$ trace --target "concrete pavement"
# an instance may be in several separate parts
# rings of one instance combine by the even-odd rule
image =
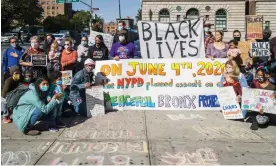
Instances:
[[[47,124],[39,123],[37,127],[44,130],[41,135],[34,137],[24,135],[18,132],[14,124],[2,124],[2,157],[1,164],[4,165],[69,165],[171,165],[270,165],[276,165],[276,126],[269,126],[268,128],[255,131],[250,130],[250,124],[243,121],[225,120],[220,112],[203,111],[199,112],[167,111],[127,111],[123,112],[113,112],[100,117],[87,118],[75,117],[65,119],[68,124],[67,128],[60,130],[57,134],[47,131]]]

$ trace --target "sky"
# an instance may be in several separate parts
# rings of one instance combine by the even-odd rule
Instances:
[[[116,21],[116,18],[119,18],[119,0],[93,0],[92,5],[93,8],[99,8],[99,11],[97,11],[94,13],[104,18],[105,22]],[[141,3],[140,0],[121,0],[121,14],[122,18],[129,16],[134,19],[137,14],[138,9],[141,7]],[[84,4],[80,2],[74,2],[73,5],[73,10],[89,10],[89,7]],[[92,0],[81,0],[84,2],[90,5],[91,1]]]

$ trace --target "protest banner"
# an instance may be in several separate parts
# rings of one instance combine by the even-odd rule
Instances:
[[[98,35],[102,35],[104,40],[105,45],[106,45],[109,50],[109,52],[112,46],[114,37],[110,34],[102,33],[94,31],[90,31],[89,41],[89,45],[91,46],[95,44],[95,37]]]
[[[203,20],[201,17],[200,19],[186,20],[181,22],[171,23],[162,23],[142,21],[138,21],[139,38],[140,42],[141,52],[143,59],[151,59],[174,58],[185,58],[194,57],[198,58],[201,57],[205,57],[204,41],[203,32]]]
[[[250,41],[246,41],[242,42],[240,41],[238,44],[238,48],[239,48],[241,52],[241,56],[240,54],[242,60],[242,64],[245,65],[246,65],[246,63],[249,59],[250,58],[248,52],[249,54],[250,48],[250,43],[251,43]]]
[[[252,56],[255,57],[269,57],[270,55],[270,46],[269,42],[251,42],[250,51]]]
[[[96,78],[96,84],[101,84],[105,93],[105,99],[106,109],[129,110],[217,110],[220,108],[217,97],[218,87],[220,84],[221,75],[224,71],[226,59],[217,59],[213,62],[211,59],[189,58],[184,59],[133,59],[116,61],[112,60],[108,61],[97,61],[95,70]]]
[[[242,104],[242,108],[254,111],[258,111],[261,109],[263,109],[265,113],[267,113],[276,114],[276,91],[272,91],[259,89],[243,88]]]
[[[61,71],[62,75],[62,84],[65,85],[71,85],[72,77],[73,79],[72,70],[68,70],[66,71]]]
[[[219,89],[218,94],[218,98],[221,109],[223,113],[224,118],[227,119],[243,119],[245,116],[246,112],[241,110],[239,103],[237,103],[236,99],[236,95],[234,90],[232,86],[228,86],[230,87],[223,87]]]
[[[247,17],[246,15],[246,27],[247,25],[246,38],[249,39],[263,39],[263,16],[248,15]]]
[[[101,86],[92,86],[91,88],[87,89],[86,90],[86,99],[87,113],[87,117],[91,117],[103,115],[105,114],[104,100],[103,87]]]
[[[33,54],[31,57],[31,61],[34,67],[35,66],[47,66],[47,55],[45,54]]]

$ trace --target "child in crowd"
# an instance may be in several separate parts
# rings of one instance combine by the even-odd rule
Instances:
[[[54,41],[51,46],[48,56],[48,58],[49,62],[47,67],[48,73],[48,77],[50,77],[49,73],[50,74],[54,72],[60,71],[61,69],[60,61],[61,53],[60,51],[59,53],[59,46],[57,42],[55,41]]]
[[[24,76],[23,80],[22,85],[27,86],[29,86],[33,81],[33,71],[31,70],[26,70],[23,74],[23,78]]]
[[[54,117],[52,118],[56,120],[50,125],[49,130],[53,132],[57,132],[59,131],[58,128],[67,127],[62,123],[61,119],[62,109],[63,103],[66,97],[64,90],[66,87],[62,85],[62,73],[60,72],[56,72],[54,73],[53,73],[50,79],[51,81],[51,86],[50,86],[47,98],[47,101],[50,102],[53,96],[57,94],[63,94],[63,97],[59,100],[57,105],[54,108],[51,115],[49,115]]]
[[[242,64],[241,53],[240,49],[238,47],[238,41],[234,40],[231,40],[229,43],[230,48],[229,49],[227,53],[228,59],[230,60],[234,60],[237,64],[240,67]]]
[[[225,77],[225,81],[223,83],[223,87],[231,86],[233,87],[236,94],[239,98],[242,96],[242,89],[240,84],[239,81],[238,77],[230,74],[227,74]]]

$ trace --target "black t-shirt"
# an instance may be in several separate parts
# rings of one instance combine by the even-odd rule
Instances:
[[[92,59],[95,61],[100,60],[108,60],[109,52],[107,47],[106,46],[102,46],[98,48],[95,46],[91,48],[91,54],[90,54]]]

